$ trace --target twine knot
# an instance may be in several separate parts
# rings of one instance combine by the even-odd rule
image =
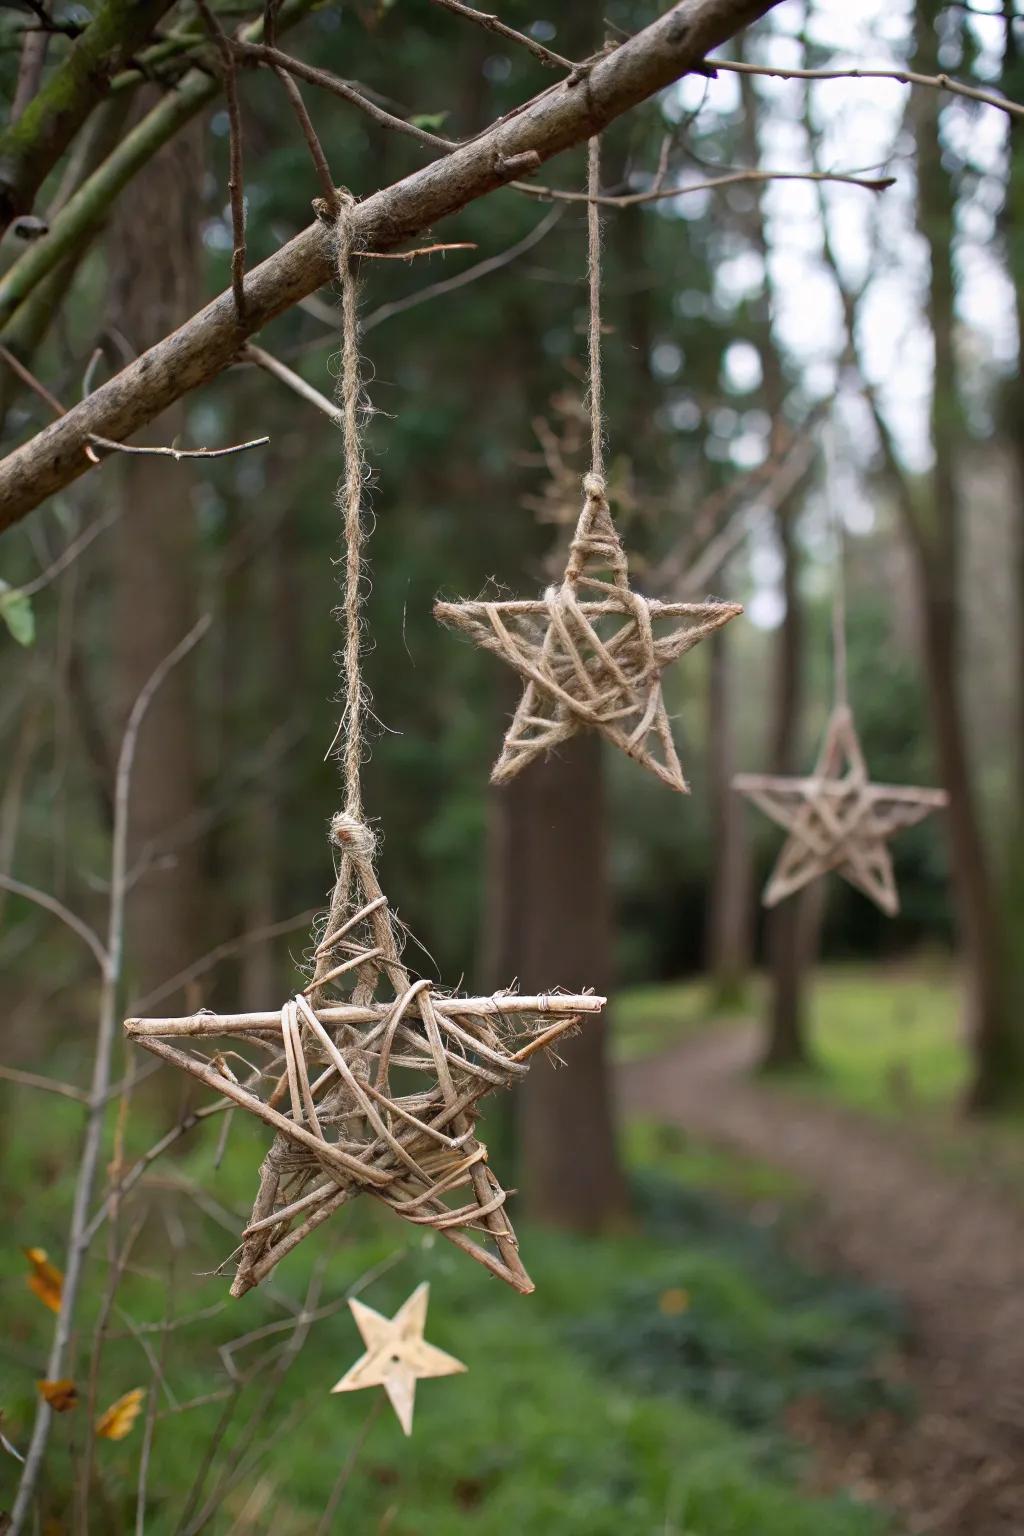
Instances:
[[[332,818],[330,832],[331,840],[345,851],[366,859],[371,859],[375,846],[374,834],[365,824],[355,817],[345,812],[339,812]]]
[[[588,472],[583,478],[583,488],[586,498],[591,501],[602,501],[606,499],[606,483],[603,476],[594,472]]]

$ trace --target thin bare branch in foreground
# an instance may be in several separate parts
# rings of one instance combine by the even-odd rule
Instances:
[[[697,192],[709,191],[732,185],[773,181],[833,182],[856,186],[878,194],[895,185],[895,177],[869,177],[853,172],[741,170],[704,181],[666,188],[657,184],[648,189],[634,193],[599,195],[592,200],[603,207],[625,208],[674,198]],[[587,203],[590,199],[585,191],[564,190],[527,183],[514,182],[515,189],[540,199]]]
[[[952,93],[996,108],[1016,117],[1024,117],[1024,105],[998,94],[965,84],[943,73],[930,75],[908,70],[888,68],[783,68],[732,60],[708,59],[706,63],[708,73],[712,75],[718,70],[781,79],[824,80],[852,79],[857,80],[885,79],[909,86],[917,85]]]
[[[429,148],[448,153],[458,147],[455,142],[428,132],[407,121],[388,112],[352,85],[329,72],[308,64],[279,49],[265,45],[232,39],[230,45],[240,58],[287,72],[344,100],[359,109],[380,126],[412,138]]]
[[[111,874],[107,940],[104,946],[92,935],[104,959],[89,1104],[68,1235],[63,1292],[47,1362],[46,1379],[55,1380],[62,1376],[73,1331],[80,1284],[91,1232],[88,1216],[101,1150],[117,1020],[117,1000],[122,968],[125,906],[129,796],[138,734],[150,704],[170,672],[181,662],[207,631],[211,620],[206,615],[158,665],[132,705],[122,740],[115,781]],[[36,1416],[20,1482],[11,1515],[12,1536],[22,1531],[32,1508],[52,1422],[52,1408],[41,1398],[37,1405]],[[69,913],[70,925],[83,937],[90,931]],[[62,906],[51,897],[42,903],[54,911]]]
[[[478,11],[458,0],[433,0],[433,3],[474,22],[489,31],[505,38],[525,48],[546,67],[573,72],[578,67],[570,60],[564,58],[529,36],[517,31],[503,22],[495,15]]]
[[[40,380],[4,345],[0,342],[0,357],[17,377],[48,406],[55,416],[62,416],[66,409]]]
[[[221,458],[267,445],[271,441],[268,435],[239,444],[216,449],[201,448],[197,449],[180,449],[170,446],[144,446],[124,444],[93,434],[88,434],[88,445],[85,450],[95,463],[103,462],[101,456],[89,451],[99,447],[106,452],[117,452],[129,455],[170,457],[176,461],[184,460]]]
[[[229,120],[229,188],[233,238],[232,266],[232,288],[238,320],[244,323],[246,306],[244,285],[246,253],[246,228],[243,171],[241,116],[238,97],[235,59],[231,44],[207,0],[195,0],[206,26],[216,44],[222,63],[225,94]]]
[[[248,343],[240,354],[239,362],[250,361],[275,377],[301,398],[322,412],[338,425],[341,421],[341,414],[337,407],[324,395],[300,376],[266,351],[252,343]],[[145,1011],[145,1003],[139,1011]]]

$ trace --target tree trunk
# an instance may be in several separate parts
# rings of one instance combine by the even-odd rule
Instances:
[[[912,537],[921,592],[925,660],[939,764],[950,798],[948,818],[957,903],[967,976],[969,1019],[976,1066],[967,1102],[974,1109],[991,1109],[1024,1103],[1024,1039],[1013,1004],[1010,904],[1000,901],[994,865],[985,844],[972,776],[959,685],[961,621],[958,581],[960,571],[962,502],[955,466],[965,437],[959,394],[955,339],[955,278],[952,247],[956,212],[955,192],[945,166],[939,129],[940,99],[925,91],[916,99],[915,118],[918,171],[918,224],[930,254],[928,310],[935,345],[931,422],[934,465],[929,502],[912,513]],[[933,73],[939,66],[937,29],[941,7],[936,0],[922,0],[917,11],[915,68]]]
[[[555,756],[532,766],[502,792],[500,851],[505,867],[504,939],[493,950],[526,991],[590,987],[607,994],[611,979],[612,917],[607,872],[601,739],[589,732],[577,736]],[[618,1157],[613,1117],[607,1015],[586,1021],[579,1035],[560,1048],[565,1070],[538,1059],[519,1091],[520,1158],[527,1209],[534,1219],[576,1231],[595,1233],[624,1219],[629,1205]]]
[[[197,804],[195,689],[191,660],[173,670],[152,704],[139,737],[131,789],[129,867],[143,863],[129,902],[128,957],[133,984],[141,991],[149,990],[195,958],[199,908],[199,861],[187,823]],[[126,456],[103,472],[112,479],[122,512],[114,539],[114,662],[118,711],[121,721],[154,668],[182,638],[196,618],[195,527],[182,508],[187,508],[194,477],[188,465],[155,458]],[[199,236],[202,126],[197,124],[175,138],[136,181],[132,197],[119,203],[109,236],[110,304],[115,337],[140,353],[182,322],[199,304],[201,244]],[[184,407],[178,403],[136,439],[141,442],[170,443],[185,429]],[[153,103],[147,90],[140,93],[139,112]]]
[[[765,1023],[766,1035],[761,1064],[764,1069],[787,1068],[806,1064],[809,1059],[805,1039],[803,981],[807,957],[804,939],[807,926],[801,919],[801,894],[768,913],[765,942],[769,981]],[[803,625],[799,587],[799,556],[794,527],[796,508],[791,498],[776,508],[776,530],[783,558],[784,618],[777,640],[774,715],[772,727],[771,772],[782,774],[795,772],[803,677],[802,653]],[[772,298],[768,239],[763,198],[759,188],[753,194],[750,234],[764,265],[764,286],[754,317],[754,340],[762,367],[764,406],[774,423],[781,422],[787,394],[786,380],[772,328]],[[752,78],[741,74],[742,130],[746,155],[751,166],[760,163],[760,100]],[[744,38],[738,39],[737,58],[744,58]]]
[[[743,1001],[751,962],[751,865],[744,804],[730,786],[736,769],[732,703],[732,642],[724,630],[711,637],[708,694],[708,726],[709,748],[708,782],[713,841],[707,959],[713,1010],[736,1008]]]

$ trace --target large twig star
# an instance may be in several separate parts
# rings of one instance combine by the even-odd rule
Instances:
[[[540,600],[486,601],[435,604],[435,617],[505,659],[526,680],[526,687],[491,776],[493,783],[506,783],[537,757],[562,744],[582,728],[592,727],[675,790],[687,792],[662,694],[662,674],[667,666],[741,612],[741,605],[726,602],[670,603],[646,598],[630,590],[627,558],[611,518],[602,478],[589,474],[585,481],[585,499],[561,585],[549,588]]]
[[[899,905],[888,841],[897,831],[914,825],[949,802],[945,790],[872,784],[869,779],[864,757],[849,708],[842,703],[832,712],[814,774],[805,778],[745,774],[734,777],[733,786],[789,834],[763,893],[764,906],[773,906],[833,869],[891,916],[897,915]]]
[[[383,1386],[405,1434],[412,1435],[416,1381],[466,1372],[467,1367],[454,1357],[426,1342],[423,1336],[429,1298],[429,1282],[422,1282],[390,1320],[356,1299],[350,1299],[349,1306],[367,1348],[363,1356],[354,1363],[331,1391],[341,1393]]]
[[[535,1053],[552,1045],[605,1002],[591,994],[522,997],[512,991],[478,998],[445,995],[410,975],[401,958],[397,927],[373,869],[368,829],[341,814],[332,828],[342,855],[328,926],[318,944],[316,974],[306,989],[272,1012],[127,1020],[126,1034],[164,1061],[188,1073],[271,1127],[277,1133],[260,1169],[259,1190],[242,1241],[232,1294],[239,1296],[265,1279],[282,1259],[336,1211],[363,1192],[414,1225],[432,1229],[523,1294],[533,1290],[505,1206],[506,1196],[474,1127],[484,1096],[522,1080]],[[240,1082],[228,1060],[248,1068],[248,1077]],[[205,1049],[219,1039],[222,1046],[210,1057]]]

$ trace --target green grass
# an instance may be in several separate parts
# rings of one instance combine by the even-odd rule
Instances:
[[[969,1057],[961,1029],[962,1002],[953,969],[945,962],[873,967],[840,964],[817,971],[809,992],[810,1042],[819,1086],[848,1104],[877,1113],[902,1113],[908,1098],[923,1106],[951,1105],[962,1092],[968,1079]],[[764,979],[755,978],[747,1006],[721,1014],[711,1012],[705,983],[694,981],[637,989],[619,995],[615,1001],[616,1052],[623,1061],[655,1053],[712,1024],[724,1027],[759,1015],[764,993]]]
[[[428,1337],[467,1362],[469,1375],[420,1385],[414,1438],[407,1443],[389,1413],[374,1422],[341,1504],[334,1529],[394,1536],[503,1536],[511,1528],[570,1536],[822,1536],[880,1536],[888,1527],[879,1514],[846,1498],[814,1499],[800,1493],[801,1461],[781,1427],[787,1403],[814,1395],[848,1418],[895,1401],[879,1364],[898,1336],[901,1322],[882,1297],[805,1271],[784,1256],[773,1229],[742,1217],[720,1194],[777,1199],[787,1193],[763,1171],[683,1144],[644,1127],[633,1136],[632,1154],[661,1171],[641,1178],[637,1231],[612,1241],[590,1242],[540,1231],[521,1231],[524,1255],[539,1288],[533,1298],[516,1297],[438,1239],[425,1241],[385,1214],[343,1218],[304,1245],[277,1271],[277,1295],[300,1303],[317,1262],[327,1258],[321,1301],[339,1298],[350,1280],[403,1244],[410,1244],[397,1266],[372,1284],[365,1299],[387,1313],[424,1277],[433,1283]],[[179,1160],[166,1160],[146,1196],[147,1219],[126,1274],[100,1369],[99,1404],[152,1380],[151,1366],[124,1322],[159,1323],[170,1307],[184,1325],[168,1336],[164,1370],[178,1404],[226,1387],[218,1345],[286,1314],[265,1287],[207,1317],[193,1315],[225,1297],[225,1281],[204,1276],[233,1246],[217,1212],[246,1208],[263,1139],[259,1127],[236,1124],[221,1169],[212,1167],[217,1130],[210,1126]],[[346,1308],[321,1321],[274,1394],[238,1488],[207,1529],[225,1536],[249,1499],[249,1515],[237,1532],[309,1536],[374,1401],[371,1394],[334,1397],[328,1392],[361,1347]],[[6,1321],[0,1345],[0,1400],[8,1436],[24,1445],[52,1318],[26,1288],[20,1246],[43,1245],[59,1263],[78,1113],[74,1105],[47,1100],[47,1139],[41,1139],[39,1101],[8,1093],[2,1106],[7,1244],[0,1258],[0,1296]],[[224,1405],[211,1403],[159,1418],[154,1446],[146,1536],[170,1536]],[[97,1446],[101,1491],[94,1496],[94,1530],[130,1530],[142,1422],[126,1441]],[[64,1520],[84,1408],[56,1420],[48,1486],[49,1512]],[[75,1375],[86,1381],[95,1309],[106,1275],[102,1244],[91,1267]],[[244,1390],[224,1438],[224,1452],[237,1445],[268,1378]],[[17,1467],[0,1456],[0,1509],[8,1502]],[[169,1237],[184,1240],[168,1286]],[[138,1118],[130,1129],[136,1146],[147,1140]]]
[[[818,969],[809,992],[811,1070],[783,1074],[775,1080],[790,1091],[832,1101],[912,1130],[942,1166],[993,1182],[1015,1198],[1024,1198],[1024,1118],[1007,1116],[983,1122],[965,1120],[958,1112],[970,1076],[971,1062],[963,1027],[963,1001],[956,973],[949,961],[925,958],[906,963],[871,966],[843,964]],[[661,1052],[702,1029],[727,1027],[759,1017],[764,996],[764,979],[755,978],[747,1008],[717,1016],[708,1007],[706,986],[698,981],[637,989],[615,999],[615,1050],[621,1061]]]

